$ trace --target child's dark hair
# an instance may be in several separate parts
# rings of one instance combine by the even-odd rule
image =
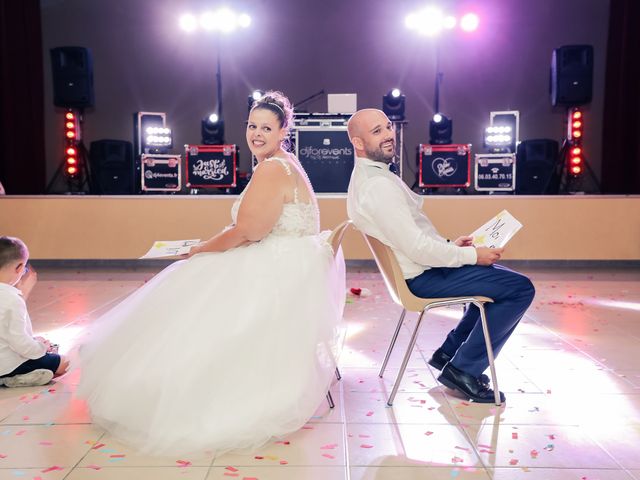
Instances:
[[[25,260],[28,256],[28,251],[24,242],[18,238],[6,236],[0,236],[0,268],[3,268],[7,265],[17,260]]]

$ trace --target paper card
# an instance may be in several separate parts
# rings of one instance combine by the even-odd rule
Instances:
[[[192,246],[200,242],[200,239],[193,239],[189,240],[165,241],[156,241],[145,255],[144,255],[139,259],[159,258],[179,256],[188,254]]]
[[[522,224],[511,215],[506,209],[498,214],[471,234],[474,246],[478,247],[499,248],[504,247],[511,238],[522,228]]]

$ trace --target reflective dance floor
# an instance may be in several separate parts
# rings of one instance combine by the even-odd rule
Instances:
[[[362,289],[361,295],[348,294],[343,329],[344,346],[339,360],[342,379],[330,388],[337,406],[331,411],[325,401],[303,429],[250,455],[203,455],[183,458],[144,457],[116,441],[91,422],[86,405],[73,395],[81,372],[77,370],[44,387],[11,389],[0,386],[0,480],[30,479],[255,479],[356,480],[449,479],[640,480],[640,270],[526,269],[538,289],[535,302],[499,356],[497,366],[500,386],[508,398],[504,406],[470,404],[437,383],[436,374],[425,362],[460,316],[460,309],[442,309],[428,314],[393,407],[386,407],[386,398],[392,387],[416,316],[410,313],[383,380],[376,375],[401,310],[388,297],[382,279],[374,269],[352,267],[348,274],[348,288]],[[153,269],[49,269],[41,269],[29,305],[35,331],[61,344],[61,352],[80,339],[93,320],[153,275]]]

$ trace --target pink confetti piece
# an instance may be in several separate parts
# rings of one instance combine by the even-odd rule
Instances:
[[[277,444],[290,445],[290,441],[276,441],[275,443]]]
[[[370,416],[369,417],[373,415],[375,413],[372,411],[368,411],[366,414],[366,416]]]
[[[47,441],[42,441],[38,443],[40,444],[38,445],[49,446],[53,445],[53,442]]]
[[[548,434],[548,438],[552,440],[554,440],[556,438],[554,434],[550,434],[549,436]]]
[[[109,456],[111,457],[109,458],[123,458],[127,456],[124,454],[113,454]]]
[[[284,460],[280,460],[279,464],[282,465],[287,465],[288,463],[288,461]]]
[[[235,477],[239,477],[239,474],[237,473],[224,472],[223,476]]]
[[[469,452],[470,450],[469,448],[465,447],[456,446],[453,448],[463,450]]]
[[[460,458],[461,457],[454,456],[451,461],[453,462],[451,463],[464,463],[464,459]]]
[[[359,436],[358,434],[359,438],[370,438],[370,435],[366,434],[359,434]]]
[[[26,433],[26,430],[21,430],[17,432],[16,435],[16,436],[20,436]]]
[[[424,433],[426,436],[429,436],[433,434],[435,432],[429,431],[428,431]]]
[[[484,453],[495,454],[495,451],[494,451],[487,449],[480,449],[479,451],[480,453]]]
[[[537,450],[533,449],[532,451],[531,449],[530,455],[532,459],[536,459],[538,457],[539,453]]]
[[[491,449],[492,447],[493,446],[483,444],[479,444],[476,446],[487,449]]]
[[[232,466],[228,466],[224,468],[227,470],[233,472],[238,472],[238,469]]]
[[[314,429],[314,427],[309,425],[306,425],[301,428],[304,430],[309,430]]]
[[[516,432],[512,432],[512,439],[517,440],[518,438],[518,433]]]
[[[322,456],[330,459],[334,459],[336,457],[332,455],[327,453],[323,453],[325,454],[322,454]]]
[[[85,467],[90,468],[96,470],[101,470],[102,467],[97,465],[91,464],[92,465],[88,465]]]
[[[103,443],[99,443],[95,445],[91,448],[94,450],[97,450],[105,446],[105,444]]]
[[[510,465],[514,466],[518,464],[520,462],[516,459],[511,459],[509,462]]]
[[[367,449],[372,448],[373,448],[373,445],[367,444],[361,444],[360,447],[363,448]]]
[[[4,454],[0,454],[0,459],[8,458],[6,457],[8,456]]]
[[[243,480],[258,480],[258,478],[256,477],[243,477]]]
[[[254,456],[255,459],[259,460],[263,460],[265,458],[262,456]]]
[[[28,416],[24,416],[23,415],[22,420],[26,421],[29,420],[30,417]]]
[[[177,460],[176,463],[182,468],[188,467],[192,465],[192,462],[184,460]]]
[[[63,470],[65,468],[55,465],[41,471],[43,473],[47,473],[52,471]]]
[[[330,449],[334,449],[339,445],[334,443],[333,444],[329,444],[323,445],[323,446],[319,448],[325,450]]]

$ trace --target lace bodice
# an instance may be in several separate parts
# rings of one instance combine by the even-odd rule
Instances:
[[[298,189],[296,185],[294,189],[294,201],[290,203],[285,203],[281,214],[269,235],[282,236],[301,236],[314,235],[319,233],[319,214],[317,206],[315,203],[298,202]],[[244,191],[234,203],[231,210],[232,219],[234,224],[237,222],[237,217],[240,206],[244,196]],[[277,161],[282,164],[288,175],[292,175],[291,166],[287,160],[277,157],[272,157],[264,161]]]

